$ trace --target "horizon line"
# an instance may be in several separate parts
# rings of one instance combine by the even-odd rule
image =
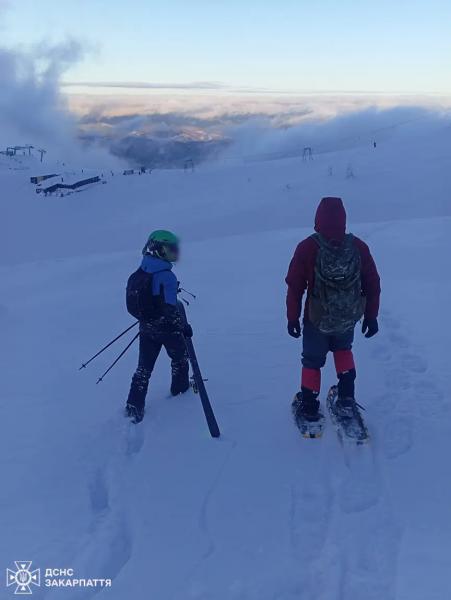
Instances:
[[[451,97],[451,91],[389,90],[352,90],[320,89],[314,90],[265,88],[237,86],[217,81],[183,82],[168,82],[126,81],[69,81],[61,81],[61,86],[65,88],[72,88],[76,87],[83,88],[115,89],[134,90],[150,90],[199,91],[211,91],[229,93],[261,95],[345,95],[408,96],[434,96]]]

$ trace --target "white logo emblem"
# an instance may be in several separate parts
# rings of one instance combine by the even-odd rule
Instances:
[[[13,571],[7,568],[6,575],[6,583],[7,587],[14,585],[16,585],[15,594],[22,595],[32,595],[32,585],[36,586],[40,586],[40,569],[31,570],[32,561],[15,561],[17,571]]]

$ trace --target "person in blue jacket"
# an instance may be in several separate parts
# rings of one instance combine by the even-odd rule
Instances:
[[[172,270],[173,264],[179,257],[179,239],[172,232],[158,229],[151,234],[143,250],[143,257],[140,268],[143,272],[152,274],[152,291],[155,309],[152,318],[140,321],[139,352],[138,366],[133,376],[126,406],[126,414],[135,423],[141,422],[144,416],[145,402],[149,380],[162,347],[164,347],[171,360],[172,373],[171,394],[175,396],[189,390],[189,365],[184,336],[191,337],[193,333],[191,326],[182,319],[177,307],[178,280]]]

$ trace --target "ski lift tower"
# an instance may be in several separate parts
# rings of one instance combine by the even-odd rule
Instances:
[[[19,145],[14,147],[15,153],[17,153],[17,151],[28,151],[28,155],[31,156],[31,150],[35,147],[29,144],[27,145],[19,146]],[[22,153],[25,155],[25,152]]]
[[[37,151],[40,155],[40,161],[42,164],[43,160],[43,156],[47,151],[44,149],[37,149]]]
[[[305,148],[304,146],[302,157],[303,161],[312,160],[313,160],[313,154],[312,149],[310,146],[306,146]]]
[[[194,163],[193,159],[186,159],[184,163],[184,172],[186,172],[190,169],[193,173],[194,171]]]

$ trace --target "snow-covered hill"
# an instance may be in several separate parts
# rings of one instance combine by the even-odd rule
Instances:
[[[0,169],[2,228],[0,239],[0,320],[1,342],[0,424],[2,488],[0,495],[0,564],[11,569],[17,559],[33,560],[34,568],[73,568],[78,578],[113,578],[112,588],[75,590],[33,587],[34,597],[191,600],[447,600],[451,540],[451,487],[446,464],[451,447],[451,405],[448,396],[451,285],[449,275],[451,228],[449,128],[418,138],[404,130],[377,146],[324,154],[307,163],[298,159],[242,164],[214,164],[190,173],[157,171],[149,175],[127,177],[106,175],[109,183],[65,198],[38,196],[29,181],[30,172]],[[349,229],[369,242],[381,272],[383,293],[380,335],[370,341],[357,336],[358,399],[365,407],[372,440],[368,447],[342,449],[330,426],[321,441],[302,440],[291,419],[289,404],[299,384],[300,344],[285,335],[285,271],[296,243],[311,231],[314,209],[322,195],[342,195],[348,211]],[[168,364],[162,356],[151,383],[145,422],[131,429],[121,415],[137,356],[135,346],[98,387],[94,381],[126,343],[121,342],[83,372],[76,370],[83,361],[131,322],[124,308],[124,282],[137,264],[146,234],[160,226],[178,231],[184,241],[183,258],[176,271],[184,286],[198,296],[189,308],[200,362],[223,434],[219,440],[210,439],[196,395],[168,399]],[[335,381],[330,365],[324,381]],[[13,587],[0,594],[10,598]]]

